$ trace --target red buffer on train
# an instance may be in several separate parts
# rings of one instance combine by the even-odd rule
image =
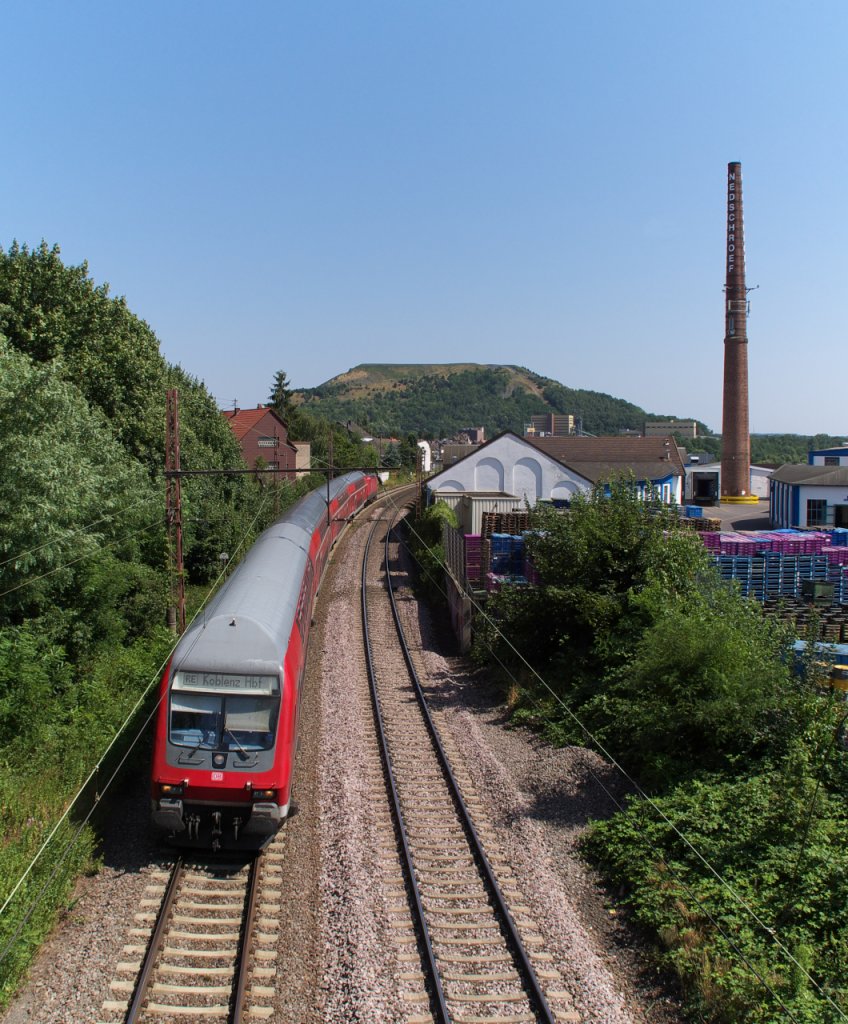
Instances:
[[[160,683],[152,768],[152,818],[154,826],[178,844],[209,848],[260,847],[274,834],[289,811],[305,658],[314,600],[332,545],[345,523],[376,495],[377,477],[353,471],[306,495],[261,535],[209,605],[188,628],[175,649]]]

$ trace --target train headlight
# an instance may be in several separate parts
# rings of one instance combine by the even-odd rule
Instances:
[[[226,754],[222,753],[217,753],[213,755],[213,765],[216,767],[221,767],[225,766],[226,762]]]
[[[255,801],[261,800],[262,801],[273,801],[276,796],[276,789],[252,789],[252,799]]]
[[[160,783],[160,793],[162,796],[173,797],[177,797],[183,795],[184,784],[182,783],[176,784]]]

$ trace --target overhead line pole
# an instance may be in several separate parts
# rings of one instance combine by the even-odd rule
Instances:
[[[169,389],[167,393],[166,408],[166,519],[169,541],[169,559],[171,570],[171,590],[173,603],[168,612],[168,618],[173,630],[180,635],[184,632],[186,623],[185,591],[182,538],[181,486],[178,389]]]
[[[276,468],[251,469],[243,468],[200,470],[182,470],[180,466],[179,417],[178,389],[168,389],[166,399],[166,444],[165,461],[166,499],[166,522],[168,533],[168,556],[173,604],[168,609],[168,623],[172,630],[180,635],[186,630],[185,584],[182,543],[182,517],[180,481],[182,477],[207,476],[257,475],[265,473],[275,473],[275,483],[279,480],[280,469]],[[295,474],[325,473],[327,477],[327,507],[328,527],[331,521],[330,504],[330,483],[335,471],[333,464],[333,437],[329,437],[329,465],[323,468],[289,469],[282,472]],[[347,467],[350,471],[379,472],[373,467]]]

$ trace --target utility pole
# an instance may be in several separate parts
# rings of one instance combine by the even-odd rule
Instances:
[[[168,389],[166,403],[166,450],[165,454],[166,486],[166,522],[168,533],[168,555],[172,602],[168,610],[168,623],[172,630],[180,635],[184,632],[186,623],[184,575],[182,539],[179,422],[178,389]]]
[[[424,450],[420,447],[416,446],[416,514],[419,518],[422,513],[422,484],[423,470]]]
[[[331,524],[330,499],[330,482],[333,475],[333,437],[332,428],[330,428],[328,442],[328,461],[327,484],[327,496],[326,500],[327,506],[327,516],[328,528]]]
[[[279,517],[279,506],[280,502],[279,485],[279,476],[276,472],[273,477],[274,486],[275,512],[275,518]],[[275,464],[279,470],[280,453],[279,440],[276,423],[274,429],[274,452]]]

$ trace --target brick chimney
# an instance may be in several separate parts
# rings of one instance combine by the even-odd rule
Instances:
[[[757,497],[750,494],[750,442],[749,425],[747,313],[748,307],[745,270],[741,163],[733,162],[728,164],[727,189],[727,231],[726,254],[724,373],[721,471],[721,503],[757,503]]]

